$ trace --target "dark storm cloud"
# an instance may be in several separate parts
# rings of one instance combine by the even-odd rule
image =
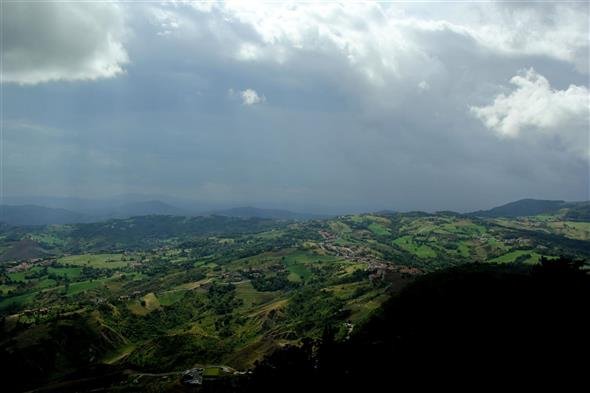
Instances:
[[[531,69],[548,80],[552,88],[543,90],[548,101],[561,98],[571,85],[587,90],[583,56],[588,51],[585,9],[564,7],[547,19],[539,9],[506,10],[487,4],[481,7],[447,7],[426,11],[425,7],[387,8],[371,5],[350,7],[302,5],[289,8],[263,6],[253,11],[233,4],[198,5],[126,6],[128,34],[124,49],[130,60],[120,76],[93,82],[55,83],[21,86],[5,83],[5,189],[9,194],[108,195],[128,192],[176,195],[198,200],[329,210],[416,209],[474,209],[522,197],[588,199],[588,150],[570,148],[571,139],[563,137],[561,118],[538,125],[526,119],[518,119],[524,129],[508,138],[476,116],[471,108],[492,108],[487,112],[503,114],[507,111],[493,102],[502,94],[509,98],[505,105],[516,105],[519,91],[510,79]],[[588,106],[587,99],[567,95],[581,110],[575,113],[575,144],[583,144]],[[508,22],[524,19],[536,33],[536,41],[525,39]]]
[[[73,2],[66,4],[54,2],[8,2],[3,4],[2,39],[3,81],[24,84],[32,84],[56,80],[90,80],[113,77],[123,71],[122,66],[129,61],[122,42],[125,34],[123,11],[117,4],[77,4]]]

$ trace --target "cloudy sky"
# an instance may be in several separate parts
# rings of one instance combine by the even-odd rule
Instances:
[[[576,200],[589,199],[589,127],[589,7],[586,2],[562,3],[339,3],[161,2],[90,3],[2,2],[2,183],[5,196],[30,195],[97,197],[125,194],[166,195],[203,202],[282,207],[305,211],[373,210],[378,209],[473,210],[525,197]]]

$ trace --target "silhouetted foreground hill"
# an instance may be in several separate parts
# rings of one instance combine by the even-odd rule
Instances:
[[[482,387],[516,378],[531,385],[551,380],[567,385],[581,376],[589,352],[587,312],[590,299],[590,277],[574,262],[564,259],[557,261],[544,261],[542,267],[532,268],[509,266],[470,265],[434,273],[423,277],[385,304],[381,312],[347,342],[335,343],[329,331],[319,343],[308,343],[299,348],[290,347],[275,353],[259,365],[247,386],[247,391],[355,391],[393,391],[402,386],[420,386],[426,384],[462,385],[476,379]]]

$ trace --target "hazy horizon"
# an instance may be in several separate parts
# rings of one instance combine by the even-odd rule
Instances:
[[[576,201],[590,199],[589,85],[589,6],[585,3],[476,3],[432,4],[392,3],[193,3],[189,2],[76,4],[78,3],[3,3],[1,202],[20,196],[38,197],[107,198],[119,195],[160,195],[167,202],[176,200],[222,207],[250,206],[326,214],[383,210],[468,211],[484,209],[524,198]]]

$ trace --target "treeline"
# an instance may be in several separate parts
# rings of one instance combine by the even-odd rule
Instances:
[[[268,275],[252,278],[251,281],[252,286],[258,291],[264,292],[268,291],[289,290],[297,287],[299,283],[295,283],[288,280],[288,273],[284,270],[272,275]]]

